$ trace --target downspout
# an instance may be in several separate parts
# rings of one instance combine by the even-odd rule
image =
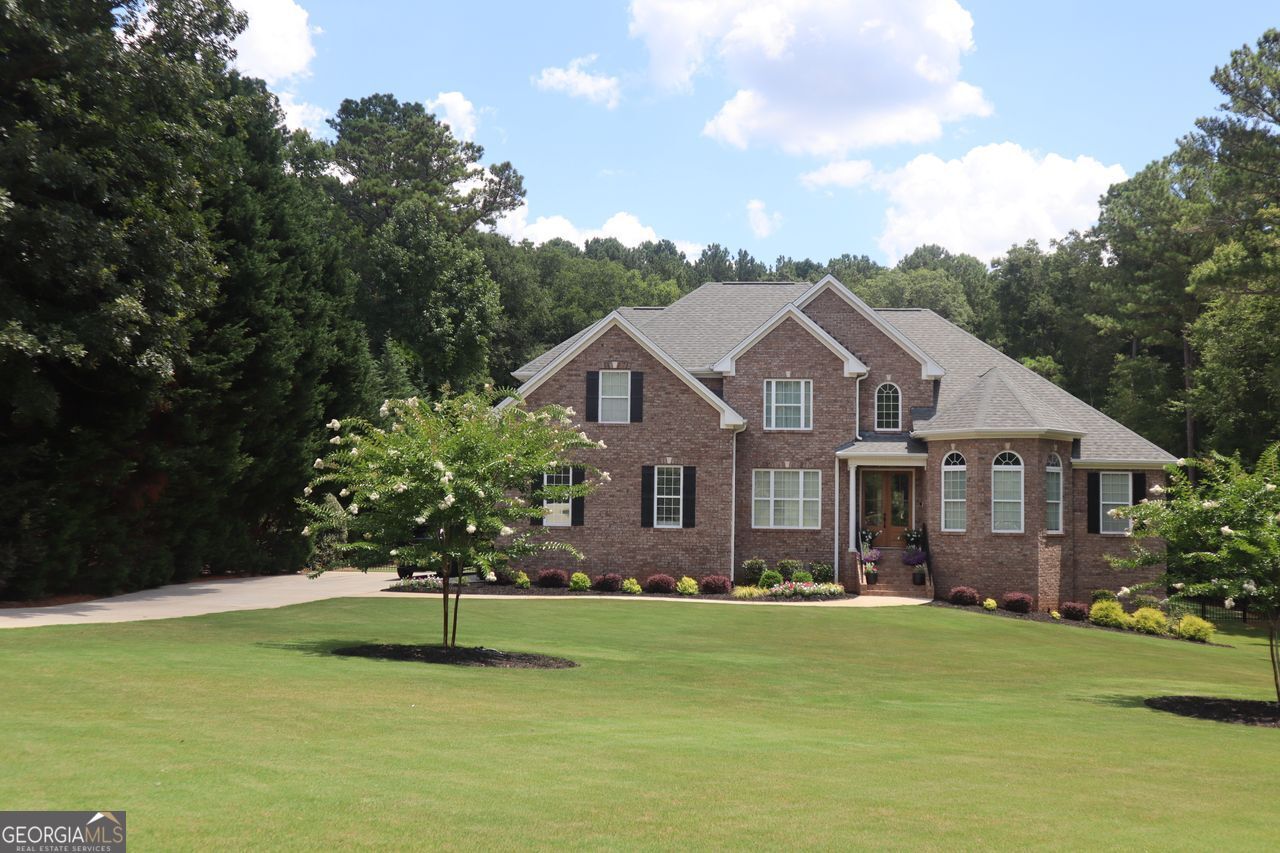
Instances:
[[[840,465],[840,460],[838,456],[834,459],[833,487],[834,491],[833,542],[833,567],[835,575],[834,579],[838,581],[838,576],[840,561],[840,538],[839,533],[841,524],[840,507],[840,498],[841,486],[839,473]]]
[[[734,429],[731,446],[731,506],[729,536],[730,536],[729,551],[730,564],[729,569],[729,578],[732,585],[734,579],[734,571],[736,560],[735,550],[736,546],[736,516],[738,508],[736,498],[736,450],[737,438],[741,430]]]
[[[855,390],[855,440],[861,440],[860,427],[860,389],[861,383],[865,377],[865,373],[856,377]]]

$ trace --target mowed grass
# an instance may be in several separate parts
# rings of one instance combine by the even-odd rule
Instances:
[[[1273,844],[1279,814],[1280,732],[1179,718],[1144,708],[1146,695],[1192,693],[1269,698],[1265,643],[1251,633],[1225,637],[1231,650],[924,607],[861,609],[706,605],[636,601],[465,601],[460,631],[461,642],[568,656],[582,666],[558,671],[468,669],[337,657],[327,651],[342,643],[435,641],[439,602],[419,599],[340,599],[287,608],[157,622],[0,631],[0,808],[125,809],[137,849],[912,847],[948,848],[1119,847],[1150,849],[1259,848]]]

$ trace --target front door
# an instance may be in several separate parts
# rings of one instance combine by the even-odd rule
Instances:
[[[905,547],[904,534],[911,525],[911,494],[912,472],[881,472],[867,470],[862,473],[861,529],[878,531],[872,543],[875,547]]]

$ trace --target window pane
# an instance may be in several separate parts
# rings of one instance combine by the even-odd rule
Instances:
[[[876,429],[896,429],[900,427],[899,418],[900,396],[898,389],[893,386],[882,386],[877,390],[876,399]]]
[[[630,417],[630,409],[629,398],[611,398],[605,397],[600,401],[600,420],[607,422],[628,422]]]
[[[770,527],[770,502],[766,499],[761,499],[757,498],[754,503],[753,512],[753,526],[758,527]]]
[[[571,506],[570,501],[559,501],[553,502],[544,500],[543,504],[546,512],[543,518],[543,525],[553,527],[570,526],[571,522],[570,510]],[[543,478],[544,486],[568,486],[572,484],[571,467],[565,466],[545,473]]]
[[[800,515],[799,500],[795,499],[785,500],[774,500],[774,526],[781,527],[794,527],[799,525]]]
[[[1057,532],[1061,531],[1061,518],[1060,514],[1061,506],[1060,502],[1053,501],[1049,501],[1046,505],[1045,527],[1046,531]]]
[[[657,466],[655,474],[655,494],[656,498],[655,515],[655,525],[660,526],[681,526],[682,466]]]
[[[602,371],[600,375],[600,388],[603,396],[618,396],[625,397],[629,395],[630,375],[628,371]]]
[[[997,501],[993,506],[993,530],[1000,531],[1018,531],[1021,526],[1021,503],[1014,501]]]
[[[1129,520],[1124,518],[1114,518],[1109,515],[1109,511],[1115,508],[1129,506],[1127,502],[1113,504],[1101,503],[1101,509],[1102,515],[1101,519],[1100,530],[1107,533],[1121,533],[1128,532],[1129,528]]]
[[[817,527],[819,523],[820,511],[820,505],[818,500],[803,500],[803,525],[806,527]]]
[[[770,472],[767,470],[756,470],[753,475],[754,479],[754,492],[756,498],[768,498],[770,495]]]
[[[993,498],[998,501],[1021,501],[1021,471],[1005,471],[997,469],[993,471]]]
[[[775,500],[779,498],[796,498],[800,496],[800,471],[792,470],[774,471],[774,480],[773,484]]]
[[[812,427],[812,382],[803,382],[804,394],[804,405],[803,422],[802,426],[807,429]]]
[[[963,500],[966,495],[966,471],[943,471],[943,497],[947,500]]]
[[[1128,505],[1130,497],[1130,473],[1100,473],[1100,485],[1101,499],[1103,503]]]
[[[814,471],[806,471],[803,475],[803,497],[807,499],[816,499],[820,497],[820,476],[818,472]]]
[[[792,404],[799,405],[802,401],[802,382],[795,380],[788,380],[774,382],[775,390],[775,404]]]
[[[775,405],[773,427],[779,429],[798,429],[802,427],[802,407],[798,405]]]
[[[966,514],[965,503],[961,501],[944,501],[944,528],[948,530],[961,530],[965,529],[966,523]]]

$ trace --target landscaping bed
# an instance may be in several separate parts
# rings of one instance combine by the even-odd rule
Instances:
[[[342,656],[361,657],[397,661],[475,667],[536,669],[565,669],[579,666],[576,662],[565,658],[529,653],[506,652],[496,649],[481,647],[446,647],[439,645],[365,644],[334,649],[331,654]]]
[[[508,585],[466,583],[462,585],[462,596],[484,596],[587,597],[684,599],[735,601],[746,603],[798,603],[804,601],[836,600],[850,596],[846,595],[813,597],[806,599],[762,596],[757,598],[736,597],[731,594],[709,594],[683,595],[676,593],[643,593],[638,595],[622,592],[609,592],[593,590],[576,591],[565,588],[542,588],[534,587],[523,589]],[[439,589],[398,589],[393,586],[384,588],[383,592],[402,594],[439,594]],[[454,585],[450,590],[451,595],[457,591]]]
[[[1174,636],[1159,634],[1142,634],[1129,629],[1096,624],[1087,620],[1054,619],[1049,612],[1032,611],[1027,613],[1017,613],[1002,609],[987,609],[980,605],[958,605],[942,600],[933,600],[929,606],[1022,620],[1056,624],[1118,633],[1131,634],[1181,642],[1195,642],[1199,645],[1205,645],[1223,648],[1233,648],[1230,645],[1211,641],[1207,642],[1191,641]]]
[[[1280,728],[1280,702],[1194,696],[1160,696],[1146,699],[1145,704],[1151,708],[1193,718],[1244,725]]]

